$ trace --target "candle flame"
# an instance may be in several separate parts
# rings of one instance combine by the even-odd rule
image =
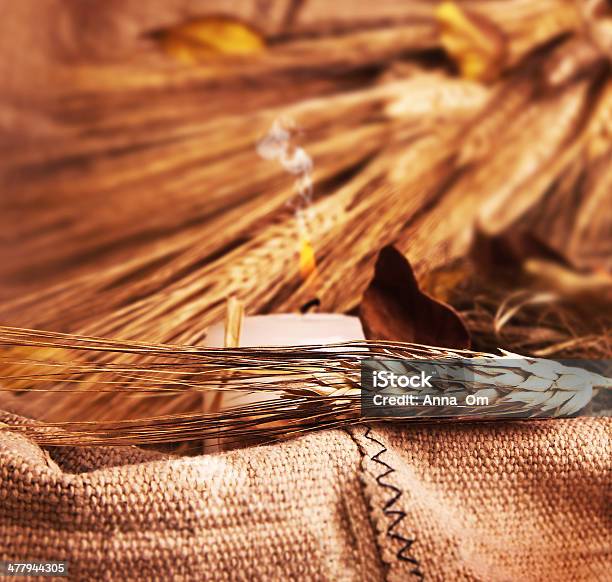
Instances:
[[[314,249],[310,240],[307,236],[301,236],[300,241],[299,268],[302,279],[305,280],[313,273],[317,272],[316,259]]]

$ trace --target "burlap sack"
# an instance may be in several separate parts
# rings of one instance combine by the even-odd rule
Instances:
[[[0,560],[69,560],[72,579],[85,580],[419,580],[604,580],[611,570],[610,549],[609,479],[610,475],[609,418],[504,424],[357,427],[348,431],[325,431],[278,444],[201,457],[175,458],[134,448],[64,448],[47,451],[6,429],[0,432]]]

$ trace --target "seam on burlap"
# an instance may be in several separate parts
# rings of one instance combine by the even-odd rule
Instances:
[[[368,451],[364,443],[360,442],[350,430],[349,432],[357,444],[362,455],[361,465],[362,469],[362,474],[361,478],[371,510],[380,509],[387,520],[387,524],[384,533],[392,542],[401,544],[395,555],[398,561],[407,563],[411,565],[410,575],[416,580],[425,580],[419,561],[409,552],[416,541],[414,537],[410,538],[398,533],[397,529],[406,517],[406,513],[396,505],[404,493],[401,488],[385,480],[396,471],[387,461],[381,458],[388,450],[384,443],[372,435],[372,428],[365,424],[355,430],[365,428],[364,438],[377,447],[375,451]],[[386,500],[382,506],[377,508],[372,496],[367,494],[368,485],[363,477],[371,472],[363,465],[366,459],[378,465],[381,470],[378,474],[372,475],[378,488],[385,493]],[[383,549],[377,539],[377,543],[381,555],[381,559],[387,566],[387,579],[389,576],[391,564],[385,560]],[[380,529],[377,523],[373,518],[375,529]]]

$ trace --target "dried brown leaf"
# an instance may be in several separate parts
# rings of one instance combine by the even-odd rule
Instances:
[[[487,276],[494,277],[505,274],[514,278],[518,274],[522,272],[525,261],[535,259],[554,263],[569,268],[574,268],[566,257],[549,246],[532,233],[526,230],[517,230],[513,229],[498,234],[492,235],[480,230],[476,230],[471,250],[471,255],[478,270]]]
[[[530,232],[525,230],[513,230],[494,236],[489,236],[481,232],[477,232],[472,249],[472,257],[479,271],[491,278],[505,277],[515,285],[520,284],[526,289],[543,291],[553,294],[559,300],[576,304],[589,308],[612,303],[612,275],[603,271],[581,272],[562,254],[553,249]]]
[[[470,347],[470,336],[462,319],[453,308],[432,298],[420,289],[409,262],[398,250],[388,245],[381,250],[376,263],[374,276],[363,296],[359,312],[365,334],[367,339],[412,342],[463,349]]]

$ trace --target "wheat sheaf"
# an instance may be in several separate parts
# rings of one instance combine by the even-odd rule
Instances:
[[[165,415],[150,415],[122,420],[83,419],[63,422],[39,420],[12,422],[6,417],[0,428],[25,434],[42,445],[134,445],[217,439],[229,444],[252,439],[270,441],[313,430],[345,426],[371,419],[362,410],[362,366],[366,360],[399,373],[415,373],[423,361],[439,366],[439,377],[433,388],[412,391],[418,395],[472,395],[488,397],[487,410],[472,406],[451,414],[445,408],[423,406],[409,418],[381,418],[388,421],[434,420],[452,416],[453,421],[470,420],[552,418],[572,416],[587,409],[597,392],[609,396],[612,383],[608,368],[604,374],[550,360],[519,356],[502,350],[496,354],[386,341],[364,341],[293,347],[215,348],[133,342],[13,328],[0,327],[0,397],[59,398],[68,395],[90,405],[102,394],[114,393],[117,408],[121,399],[143,398],[143,412],[147,412],[147,398],[175,398],[186,393],[198,395],[209,392],[258,393],[267,397],[245,406],[229,406],[221,410]]]

